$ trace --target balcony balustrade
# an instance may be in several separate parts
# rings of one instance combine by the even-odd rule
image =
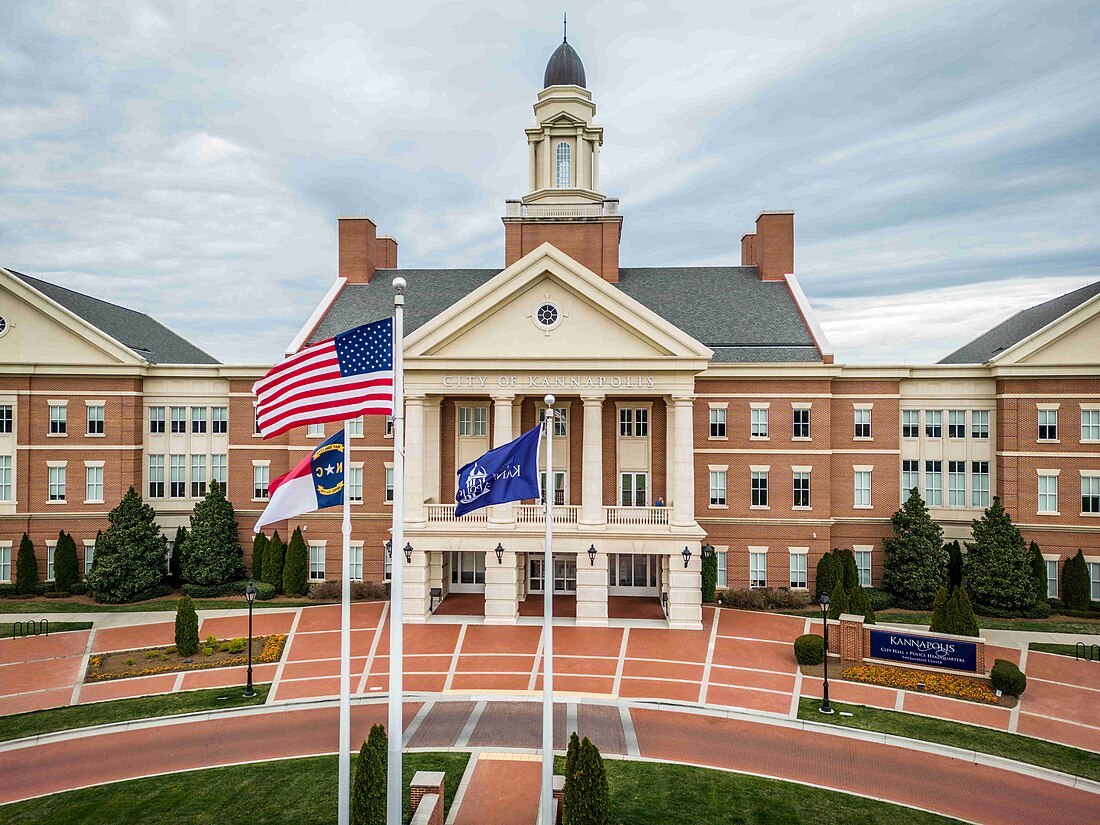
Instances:
[[[660,507],[606,506],[603,509],[605,524],[611,529],[625,528],[629,529],[665,527],[669,524],[669,508]],[[486,508],[455,518],[455,504],[426,504],[424,508],[428,525],[460,528],[467,525],[480,526],[488,524],[490,511]],[[528,531],[542,530],[545,522],[545,506],[541,504],[515,504],[513,510],[517,529]],[[556,505],[553,509],[554,526],[575,529],[579,524],[581,507],[577,505]]]

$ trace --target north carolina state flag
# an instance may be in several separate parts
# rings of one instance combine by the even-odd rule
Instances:
[[[254,527],[254,532],[259,532],[264,525],[280,521],[310,512],[343,504],[345,491],[344,430],[341,430],[321,444],[309,455],[304,458],[289,472],[273,480],[269,486],[270,501]]]

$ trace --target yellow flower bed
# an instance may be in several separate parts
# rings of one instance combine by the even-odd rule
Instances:
[[[989,686],[975,680],[946,674],[934,673],[923,673],[910,670],[870,665],[859,665],[845,669],[841,675],[844,679],[866,683],[960,698],[990,704],[998,704],[998,699]]]
[[[95,681],[99,681],[193,670],[247,665],[249,659],[245,656],[213,662],[196,662],[185,664],[180,663],[120,673],[95,673],[102,663],[102,657],[90,659],[88,679]],[[267,637],[262,653],[252,660],[254,665],[278,661],[280,657],[287,638],[285,634],[272,634]]]

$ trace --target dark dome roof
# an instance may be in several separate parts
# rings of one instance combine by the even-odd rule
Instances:
[[[547,64],[544,74],[544,88],[555,85],[575,85],[586,89],[586,79],[584,67],[578,54],[567,42],[563,42],[552,54]]]

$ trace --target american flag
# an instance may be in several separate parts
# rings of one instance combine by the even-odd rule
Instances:
[[[258,429],[264,438],[270,438],[298,426],[352,418],[365,414],[393,414],[393,326],[391,317],[351,330],[303,349],[274,366],[265,376],[254,384]]]

